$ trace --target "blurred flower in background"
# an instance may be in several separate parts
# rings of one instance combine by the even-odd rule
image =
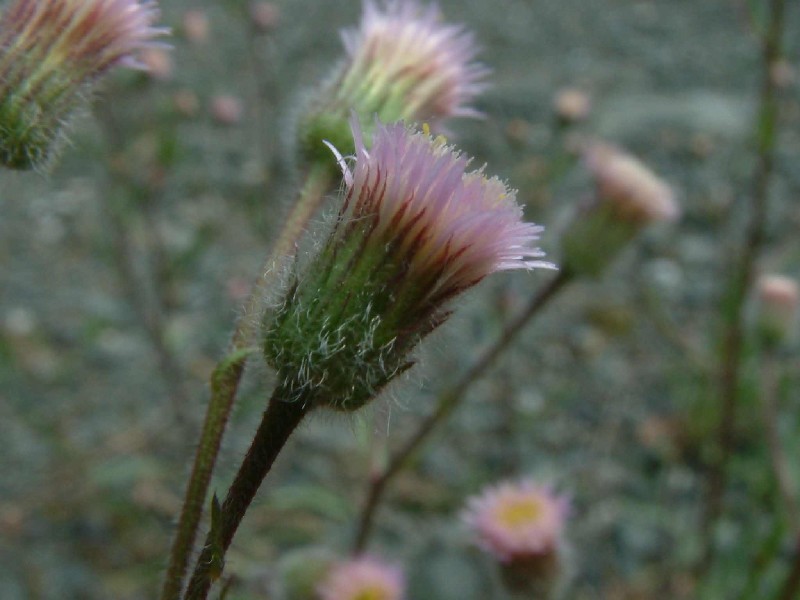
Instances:
[[[347,124],[351,110],[355,110],[365,127],[365,135],[370,141],[375,114],[384,124],[402,120],[409,122],[428,122],[436,129],[446,118],[478,115],[470,103],[485,86],[483,82],[489,70],[475,60],[477,48],[472,35],[461,26],[443,24],[437,5],[423,7],[413,0],[388,1],[383,6],[369,0],[365,3],[360,28],[342,31],[342,38],[347,56],[332,78],[314,95],[307,114],[300,121],[301,150],[307,157],[318,158],[323,151],[322,140],[328,140],[347,154],[353,149]]]
[[[138,57],[141,50],[154,47],[153,38],[165,34],[168,30],[152,26],[159,14],[155,2],[131,0],[16,0],[0,14],[0,164],[14,169],[27,169],[47,165],[64,139],[64,132],[74,114],[88,105],[88,99],[97,81],[113,67],[120,66],[147,69]]]
[[[562,238],[564,254],[563,267],[570,272],[578,275],[599,276],[620,251],[632,240],[639,231],[649,224],[664,221],[674,221],[680,216],[680,209],[669,186],[636,158],[608,144],[602,143],[589,143],[584,150],[585,163],[595,182],[595,194],[579,213]]]
[[[523,480],[518,482],[504,482],[488,488],[479,495],[468,500],[463,517],[475,536],[478,544],[499,562],[504,583],[511,591],[518,592],[546,593],[554,587],[560,572],[560,555],[569,505],[565,498],[556,494],[548,487],[531,480]]]
[[[334,565],[318,587],[320,600],[399,600],[404,597],[405,584],[402,572],[399,568],[384,563],[372,557],[361,557]]]

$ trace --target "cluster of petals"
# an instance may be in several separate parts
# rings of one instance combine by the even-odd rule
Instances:
[[[321,600],[399,600],[403,597],[405,588],[404,578],[401,570],[394,566],[388,565],[374,558],[368,557],[361,557],[334,565],[319,586],[318,591]]]
[[[484,87],[483,81],[488,73],[488,69],[476,61],[477,47],[472,35],[461,26],[442,23],[439,10],[436,4],[424,7],[414,0],[391,0],[378,4],[372,0],[366,0],[360,27],[343,31],[341,35],[349,60],[349,67],[341,89],[345,96],[351,94],[354,87],[368,87],[372,89],[404,89],[404,117],[416,119],[434,119],[455,116],[474,116],[478,113],[468,105]]]
[[[479,495],[469,500],[463,517],[473,531],[480,546],[503,563],[520,558],[546,554],[556,550],[561,540],[569,508],[566,499],[557,495],[548,487],[529,480],[517,482],[505,482],[489,488]]]
[[[28,55],[41,59],[56,60],[81,70],[80,76],[96,76],[113,66],[120,65],[141,68],[141,64],[136,60],[136,53],[141,49],[155,44],[152,39],[169,31],[153,25],[159,14],[156,2],[148,0],[16,0],[0,16],[0,48],[9,56],[24,57]]]
[[[538,260],[544,253],[534,245],[543,227],[522,221],[522,209],[516,202],[514,193],[497,178],[487,178],[480,170],[467,172],[469,159],[447,144],[443,138],[433,138],[426,133],[417,132],[401,124],[377,125],[371,149],[367,151],[356,117],[351,121],[356,148],[355,165],[351,168],[343,165],[346,190],[345,202],[341,210],[345,222],[370,218],[375,223],[370,235],[379,244],[391,243],[407,265],[409,278],[429,281],[431,272],[438,275],[429,292],[429,298],[447,298],[473,285],[495,271],[514,269],[553,268],[552,264]]]

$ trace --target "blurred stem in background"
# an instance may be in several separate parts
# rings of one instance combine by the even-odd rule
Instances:
[[[779,428],[780,416],[779,400],[783,368],[779,359],[774,351],[765,351],[762,364],[760,400],[765,438],[773,473],[790,531],[794,534],[800,534],[800,506],[798,502],[796,483],[792,478],[791,467],[791,462],[787,456],[782,442]]]
[[[257,342],[257,333],[261,318],[260,309],[264,295],[271,284],[275,283],[280,262],[291,253],[308,223],[319,208],[331,183],[330,166],[314,164],[309,169],[300,193],[251,291],[242,313],[237,321],[227,355],[218,364],[211,378],[211,392],[201,433],[170,554],[169,564],[161,596],[161,600],[175,600],[179,597],[205,504],[211,477],[220,448],[223,434],[231,413],[237,392],[252,345]]]
[[[359,519],[352,549],[354,554],[360,554],[365,548],[372,532],[376,512],[388,486],[395,476],[400,473],[417,450],[422,447],[436,428],[443,423],[462,403],[470,386],[492,366],[496,360],[510,345],[522,330],[575,276],[567,269],[561,271],[546,285],[542,288],[519,315],[506,325],[497,341],[483,352],[457,383],[439,394],[435,410],[421,422],[417,429],[396,452],[391,455],[386,466],[381,473],[371,477]]]
[[[107,201],[102,203],[114,240],[113,258],[126,294],[155,354],[155,362],[168,393],[176,422],[180,425],[186,424],[189,395],[185,388],[180,361],[170,347],[166,338],[165,313],[167,304],[165,291],[166,253],[155,223],[156,219],[151,212],[153,203],[152,190],[146,189],[132,181],[127,181],[127,174],[110,163],[106,163],[106,174],[108,182]],[[102,124],[112,159],[121,157],[125,149],[125,135],[118,124],[110,104],[101,104],[96,111],[98,120]],[[147,248],[135,248],[130,235],[130,220],[136,214],[145,221],[148,231]],[[152,276],[141,275],[136,266],[136,254],[146,253],[150,263]],[[131,203],[127,189],[142,189],[140,201]],[[126,180],[124,186],[110,181]],[[147,204],[140,210],[141,204]]]
[[[753,280],[757,261],[764,245],[767,225],[769,189],[773,174],[777,132],[778,108],[778,87],[775,76],[775,68],[782,56],[782,40],[784,32],[786,0],[768,0],[766,28],[759,32],[762,60],[761,88],[759,98],[756,129],[756,166],[750,198],[750,217],[746,229],[745,238],[723,301],[724,332],[722,342],[719,388],[720,413],[718,426],[716,455],[710,466],[704,514],[703,531],[705,549],[698,566],[698,576],[702,577],[714,562],[716,549],[714,540],[717,523],[723,511],[725,491],[727,487],[729,462],[734,449],[737,406],[740,399],[740,388],[744,343],[744,309],[747,296]]]

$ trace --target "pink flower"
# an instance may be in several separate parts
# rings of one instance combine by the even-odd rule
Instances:
[[[565,499],[554,494],[550,488],[528,480],[524,480],[517,483],[506,482],[487,489],[480,495],[469,500],[464,518],[475,534],[481,547],[503,563],[509,563],[531,557],[555,554],[562,538],[565,520],[568,513],[568,504]]]
[[[146,70],[146,66],[138,58],[139,52],[157,45],[152,39],[167,32],[152,25],[159,14],[155,2],[147,0],[16,0],[0,14],[0,163],[11,168],[27,169],[47,164],[62,143],[70,118],[85,104],[95,82],[114,66],[126,66]]]
[[[489,70],[475,60],[477,49],[472,35],[461,26],[442,23],[438,7],[434,4],[424,8],[414,0],[389,0],[381,7],[371,0],[366,0],[360,28],[342,32],[342,38],[349,60],[338,93],[341,97],[370,99],[361,114],[368,117],[376,112],[384,121],[407,120],[433,120],[454,116],[473,116],[477,114],[469,105],[475,96],[485,87],[483,81]],[[385,114],[390,108],[393,114]]]
[[[373,558],[362,557],[334,566],[318,588],[321,600],[399,600],[403,597],[405,585],[402,573],[398,568],[387,565]]]
[[[489,178],[481,171],[467,171],[469,160],[439,138],[435,139],[399,124],[385,125],[376,122],[371,149],[367,149],[356,117],[351,121],[356,161],[352,167],[336,152],[344,173],[344,196],[335,226],[319,253],[290,288],[285,299],[264,326],[265,357],[297,399],[348,411],[356,410],[375,396],[386,384],[412,364],[407,355],[422,339],[450,315],[446,302],[497,270],[551,268],[552,264],[538,260],[543,254],[535,245],[542,227],[525,222],[513,191],[496,178]]]
[[[471,105],[476,95],[484,89],[488,70],[475,60],[477,49],[472,35],[461,26],[443,23],[437,5],[424,7],[415,0],[387,0],[383,2],[365,0],[362,19],[359,28],[346,30],[341,34],[347,57],[312,99],[305,114],[299,123],[300,150],[305,160],[318,163],[326,161],[322,140],[328,140],[347,154],[351,153],[348,119],[354,110],[364,125],[366,139],[370,142],[375,115],[382,122],[430,123],[434,129],[443,130],[446,120],[451,117],[474,116],[479,114]]]

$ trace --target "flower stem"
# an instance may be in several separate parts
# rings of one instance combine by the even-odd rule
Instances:
[[[771,465],[780,496],[783,503],[787,521],[792,532],[800,532],[800,509],[792,473],[792,463],[784,449],[779,430],[780,415],[778,401],[780,387],[781,371],[778,358],[773,351],[768,350],[762,366],[761,405],[763,424],[767,447],[769,451]]]
[[[483,353],[454,385],[439,394],[435,410],[421,422],[414,434],[395,452],[390,457],[387,465],[381,473],[371,478],[360,515],[352,549],[353,554],[360,554],[365,549],[373,528],[375,515],[386,489],[391,481],[404,467],[413,454],[424,444],[435,429],[449,417],[465,398],[465,393],[469,388],[495,361],[517,336],[525,326],[574,276],[569,272],[563,269],[537,294],[520,314],[507,324],[497,341]]]
[[[787,578],[777,598],[780,600],[791,600],[796,599],[800,590],[800,534],[797,534],[794,558]]]
[[[160,600],[178,600],[204,508],[210,480],[220,448],[222,437],[230,415],[250,350],[250,346],[256,343],[263,293],[276,277],[275,265],[284,256],[291,252],[309,221],[318,210],[330,184],[330,169],[315,165],[307,174],[300,194],[254,285],[233,333],[228,355],[218,364],[212,376],[210,400],[207,407],[201,434],[170,554],[169,564]]]
[[[212,523],[212,530],[208,535],[203,549],[197,560],[194,571],[184,596],[185,600],[198,600],[205,599],[214,580],[218,578],[221,572],[212,572],[214,566],[223,567],[225,553],[230,545],[236,531],[261,484],[287,440],[310,410],[310,405],[302,400],[287,401],[283,389],[279,386],[271,398],[252,443],[246,455],[219,511],[218,523]]]
[[[744,305],[754,274],[756,262],[765,242],[769,189],[774,169],[778,111],[777,85],[774,76],[774,67],[781,58],[782,39],[785,26],[785,12],[786,0],[770,0],[768,26],[762,37],[762,76],[757,127],[757,161],[751,197],[751,213],[741,254],[735,268],[723,306],[725,325],[722,349],[720,380],[720,403],[721,411],[717,436],[718,456],[710,471],[704,522],[706,550],[699,567],[701,575],[713,561],[715,549],[713,534],[722,511],[727,478],[728,464],[734,446],[736,415],[740,389],[740,378],[744,339]]]
[[[162,600],[177,600],[180,596],[186,570],[202,515],[209,483],[219,449],[222,437],[245,363],[249,348],[233,353],[218,364],[211,378],[211,395],[194,461],[170,555],[170,560],[161,595]]]

